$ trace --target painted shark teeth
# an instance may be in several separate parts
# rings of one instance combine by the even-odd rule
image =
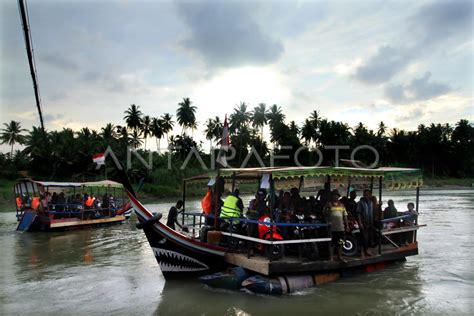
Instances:
[[[154,254],[163,272],[190,272],[201,271],[209,269],[207,265],[193,258],[174,251],[169,250],[160,248],[153,248]]]

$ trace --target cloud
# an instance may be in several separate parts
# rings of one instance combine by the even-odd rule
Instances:
[[[74,62],[66,57],[62,56],[62,53],[58,52],[55,53],[39,54],[38,58],[40,61],[53,66],[62,70],[68,71],[72,70],[76,70],[78,69],[78,65]]]
[[[418,122],[422,119],[425,114],[423,110],[420,108],[415,108],[404,115],[400,115],[395,118],[395,122],[399,123],[410,122]]]
[[[178,11],[190,31],[190,36],[184,40],[183,45],[201,56],[207,65],[217,67],[228,67],[246,65],[261,65],[275,62],[282,54],[284,49],[282,43],[266,33],[257,22],[254,5],[234,2],[210,2],[190,3],[178,3]]]
[[[473,11],[473,6],[472,1],[460,0],[458,1],[443,1],[430,3],[423,6],[412,16],[408,19],[409,23],[409,29],[413,37],[417,39],[420,47],[427,45],[431,45],[443,40],[448,39],[454,36],[472,37]]]
[[[392,44],[380,46],[375,54],[366,59],[356,70],[352,77],[365,84],[382,84],[387,82],[410,65],[413,61],[434,50],[440,45],[451,41],[455,43],[464,42],[472,38],[473,17],[472,12],[472,3],[468,1],[447,1],[430,3],[419,8],[416,13],[407,18],[407,28],[400,33],[403,42],[395,40]]]
[[[408,103],[410,102],[427,100],[438,97],[452,91],[452,88],[448,85],[443,83],[430,81],[431,76],[431,72],[426,72],[423,77],[414,79],[408,84],[404,85],[400,84],[392,85],[387,85],[384,92],[387,99],[392,102],[398,104]]]
[[[402,69],[404,69],[410,62],[413,56],[409,50],[388,46],[380,46],[377,53],[371,57],[356,69],[354,76],[357,80],[367,84],[380,84],[388,81]]]

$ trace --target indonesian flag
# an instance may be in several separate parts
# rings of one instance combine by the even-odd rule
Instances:
[[[99,154],[94,154],[92,157],[93,162],[97,164],[98,165],[105,165],[105,154],[103,153],[97,153]]]
[[[216,161],[224,167],[229,167],[226,157],[226,153],[230,145],[230,141],[229,128],[227,118],[227,114],[225,117],[223,128],[223,134],[220,142],[221,146],[219,151],[218,156]]]

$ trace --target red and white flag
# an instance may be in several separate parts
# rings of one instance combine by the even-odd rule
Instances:
[[[229,167],[226,157],[226,153],[230,145],[230,141],[229,128],[227,118],[227,114],[225,117],[223,128],[223,134],[220,143],[221,146],[216,161],[224,167]]]
[[[105,154],[103,153],[97,153],[99,154],[94,154],[92,157],[93,162],[97,164],[98,165],[105,165]]]

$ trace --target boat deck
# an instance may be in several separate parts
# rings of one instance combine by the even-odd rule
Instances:
[[[243,253],[227,253],[225,256],[225,261],[230,264],[243,267],[249,270],[266,275],[285,273],[318,272],[331,271],[354,268],[378,263],[403,259],[407,256],[418,255],[418,246],[416,242],[399,248],[395,248],[390,245],[382,245],[382,253],[369,257],[362,258],[358,257],[343,257],[348,263],[344,263],[337,260],[333,261],[323,260],[311,261],[307,259],[300,260],[294,256],[286,256],[283,258],[275,261],[271,261],[265,257],[257,255],[249,258]],[[371,253],[377,253],[377,249],[373,248]]]

